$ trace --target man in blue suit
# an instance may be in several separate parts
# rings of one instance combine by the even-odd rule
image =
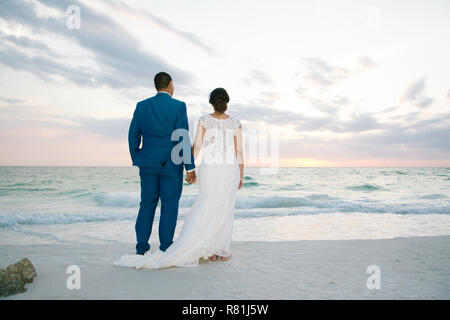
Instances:
[[[184,102],[172,98],[174,88],[171,76],[164,72],[160,72],[154,78],[155,86],[158,92],[154,97],[138,102],[130,125],[128,138],[130,155],[134,166],[138,166],[141,183],[141,196],[140,207],[135,227],[137,241],[136,253],[142,255],[150,249],[149,240],[151,233],[155,212],[159,199],[161,200],[161,212],[159,226],[160,251],[165,251],[172,243],[178,215],[178,205],[182,190],[183,180],[183,167],[187,170],[186,182],[191,183],[195,182],[194,160],[191,147],[186,106]],[[182,133],[182,139],[180,143],[178,135],[173,136],[175,132]],[[184,146],[180,152],[175,152],[180,145]],[[141,139],[144,140],[140,149]]]

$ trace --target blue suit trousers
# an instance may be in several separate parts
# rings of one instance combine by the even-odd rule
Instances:
[[[183,181],[183,168],[175,168],[168,165],[164,167],[139,167],[140,182],[141,190],[141,198],[139,211],[135,226],[137,241],[136,249],[139,254],[143,254],[150,249],[149,240],[151,233],[157,204],[161,199],[161,209],[159,225],[159,232],[160,248],[163,252],[172,244],[178,215],[178,206],[182,191]]]

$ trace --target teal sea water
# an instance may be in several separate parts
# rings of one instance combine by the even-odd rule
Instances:
[[[321,219],[332,214],[355,218],[371,215],[391,217],[395,216],[416,219],[413,228],[417,228],[417,217],[423,217],[429,224],[432,216],[441,227],[439,233],[450,231],[448,223],[450,215],[450,168],[438,167],[417,168],[405,167],[401,168],[381,167],[373,168],[355,167],[351,168],[279,168],[270,174],[259,168],[246,168],[244,186],[239,192],[236,204],[235,219],[242,236],[261,233],[261,238],[266,231],[257,229],[261,222],[270,219],[283,218],[284,223],[289,224],[289,219],[300,219],[304,217]],[[0,241],[13,242],[12,238],[29,236],[63,241],[66,237],[75,242],[81,225],[85,229],[102,229],[104,234],[109,233],[101,228],[113,229],[116,239],[123,231],[128,240],[132,239],[134,222],[137,214],[140,198],[138,169],[134,167],[0,167]],[[185,183],[181,200],[179,218],[182,222],[198,192],[198,185],[189,185]],[[88,236],[79,234],[80,238],[87,237],[103,239],[93,230]],[[354,227],[349,219],[348,229]]]

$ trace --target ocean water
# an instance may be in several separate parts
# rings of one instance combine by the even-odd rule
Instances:
[[[437,167],[418,168],[404,167],[400,168],[384,167],[371,168],[356,167],[352,168],[279,168],[272,173],[259,168],[246,168],[243,188],[239,191],[236,206],[233,240],[279,241],[309,239],[362,239],[444,235],[450,235],[450,168]],[[134,242],[134,224],[138,210],[140,195],[138,168],[134,167],[0,167],[0,244],[20,244],[37,243]],[[185,183],[181,200],[177,234],[198,192],[198,186]],[[150,240],[157,242],[157,224]],[[158,223],[159,207],[154,222]]]

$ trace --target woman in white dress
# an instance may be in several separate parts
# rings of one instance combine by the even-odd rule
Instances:
[[[182,230],[171,246],[164,252],[151,253],[147,252],[144,256],[138,255],[125,255],[113,265],[140,268],[149,268],[156,269],[174,266],[185,267],[198,265],[200,259],[216,261],[219,256],[223,262],[231,257],[231,245],[235,202],[237,191],[242,187],[244,170],[242,140],[242,127],[239,120],[226,114],[229,97],[225,89],[217,88],[211,92],[209,102],[214,106],[214,112],[201,117],[198,122],[193,149],[195,160],[199,159],[202,150],[202,162],[198,169],[199,193],[192,207],[186,217]]]

